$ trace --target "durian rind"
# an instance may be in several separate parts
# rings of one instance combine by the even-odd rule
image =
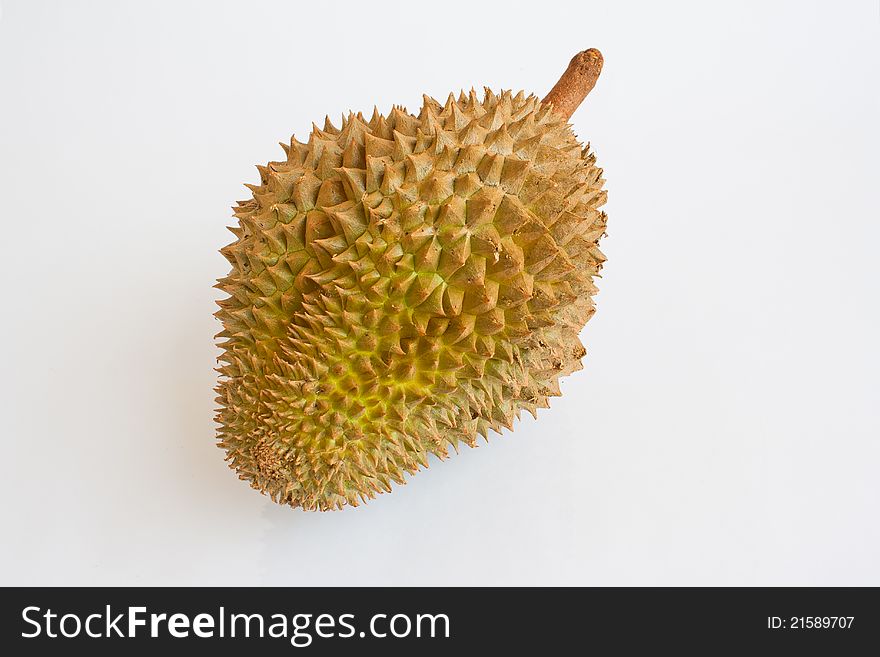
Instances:
[[[235,241],[221,250],[233,269],[217,286],[230,296],[219,302],[222,323],[218,394],[219,445],[240,477],[278,502],[310,510],[329,510],[366,501],[427,464],[429,453],[444,458],[461,443],[475,447],[478,436],[510,427],[523,408],[533,414],[560,393],[559,378],[579,369],[585,351],[577,334],[593,313],[594,280],[605,259],[597,245],[606,227],[604,180],[592,154],[577,141],[568,124],[532,95],[487,91],[481,100],[473,91],[441,104],[427,95],[418,117],[395,106],[388,116],[348,114],[339,130],[329,122],[314,128],[305,145],[292,138],[284,160],[259,167],[260,185],[250,186],[254,196],[236,207]]]

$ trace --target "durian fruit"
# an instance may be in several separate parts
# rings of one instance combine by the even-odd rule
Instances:
[[[506,91],[450,95],[444,104],[426,96],[417,116],[396,105],[387,116],[348,114],[337,129],[327,120],[322,128],[314,127],[306,143],[291,139],[283,160],[258,167],[261,183],[249,186],[254,195],[234,208],[236,240],[221,250],[233,269],[217,286],[227,294],[216,314],[222,323],[218,394],[219,445],[240,477],[277,502],[309,510],[332,510],[366,501],[429,463],[429,454],[444,458],[461,443],[476,447],[478,436],[510,427],[523,409],[533,414],[560,393],[559,378],[579,369],[585,352],[577,334],[593,313],[594,279],[605,260],[597,245],[606,228],[604,180],[592,153],[575,138],[567,119],[596,81],[602,57],[593,49],[577,54],[547,99]]]

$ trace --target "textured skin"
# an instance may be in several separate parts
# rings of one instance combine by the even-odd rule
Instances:
[[[485,97],[451,95],[445,106],[427,97],[417,118],[396,106],[388,117],[349,115],[339,131],[330,124],[314,129],[306,145],[292,139],[285,160],[260,167],[261,183],[235,210],[237,240],[222,250],[233,269],[217,286],[228,294],[217,314],[224,325],[218,397],[219,444],[239,476],[276,501],[309,510],[328,510],[365,501],[428,464],[428,454],[446,457],[460,442],[474,447],[478,436],[510,426],[523,408],[534,414],[560,393],[558,379],[580,368],[585,351],[577,335],[593,312],[594,278],[605,259],[596,246],[605,229],[603,181],[593,155],[577,141],[568,125],[535,97],[487,91]]]

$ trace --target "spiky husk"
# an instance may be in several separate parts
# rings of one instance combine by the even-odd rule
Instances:
[[[428,464],[429,453],[443,458],[460,443],[475,447],[477,436],[510,427],[523,408],[534,414],[560,392],[559,378],[580,368],[585,351],[577,335],[593,312],[594,279],[605,259],[596,246],[605,229],[603,181],[593,155],[577,141],[568,125],[535,97],[487,91],[482,101],[472,92],[442,104],[427,96],[417,117],[396,106],[387,117],[349,114],[338,130],[327,121],[323,129],[315,127],[306,144],[291,139],[286,160],[259,167],[261,181],[235,210],[237,240],[222,250],[233,269],[217,286],[228,294],[217,314],[224,325],[218,397],[219,444],[239,476],[277,502],[310,510],[328,510],[365,501]]]

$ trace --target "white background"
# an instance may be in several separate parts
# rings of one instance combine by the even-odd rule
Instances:
[[[878,147],[878,6],[876,2],[442,3],[4,2],[0,30],[0,188],[2,303],[0,584],[13,584],[575,584],[880,585],[880,412]],[[609,227],[597,314],[584,331],[586,369],[569,377],[551,408],[485,445],[433,466],[363,507],[319,515],[277,506],[238,480],[214,444],[215,280],[228,270],[217,249],[230,241],[231,206],[258,177],[253,165],[282,157],[277,141],[307,135],[312,120],[399,103],[417,111],[423,91],[438,97],[471,86],[547,92],[576,51],[600,47],[607,63],[597,87],[571,121],[581,139],[591,141],[607,177]]]

